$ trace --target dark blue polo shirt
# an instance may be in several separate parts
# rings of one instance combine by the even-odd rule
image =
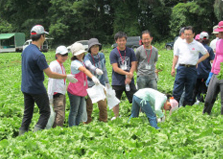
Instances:
[[[211,66],[210,61],[213,60],[214,60],[215,56],[214,52],[213,52],[212,48],[205,44],[204,45],[204,46],[207,50],[209,54],[209,57],[200,63],[198,65],[197,71],[198,77],[196,77],[200,79],[203,78],[205,79],[208,78],[209,73],[211,70]],[[199,54],[199,58],[203,56],[200,52]]]
[[[46,61],[45,56],[45,55],[40,52],[38,47],[36,45],[32,44],[31,44],[24,49],[21,56],[22,56],[22,76],[21,91],[26,93],[35,94],[39,94],[46,93],[46,88],[45,88],[43,83],[44,79],[44,74],[43,70],[49,67]]]

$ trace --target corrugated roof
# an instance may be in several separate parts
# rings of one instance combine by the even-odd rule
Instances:
[[[2,33],[4,34],[0,34],[0,40],[7,39],[8,39],[15,35],[15,33]]]

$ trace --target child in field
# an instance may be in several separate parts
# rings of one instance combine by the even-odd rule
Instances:
[[[48,93],[50,104],[51,105],[52,105],[56,114],[55,120],[53,126],[54,127],[58,126],[63,127],[63,125],[65,117],[65,112],[66,96],[65,97],[66,90],[66,80],[64,79],[57,79],[49,78],[48,87]],[[56,50],[56,54],[55,56],[56,60],[51,62],[49,66],[52,71],[61,74],[66,74],[65,67],[64,69],[63,63],[67,60],[68,56],[68,51],[66,47],[64,46],[58,46]]]
[[[69,83],[67,91],[68,91],[68,94],[70,102],[70,111],[68,121],[69,127],[78,125],[81,121],[84,110],[85,109],[86,109],[85,97],[87,94],[86,88],[87,89],[88,88],[87,77],[91,78],[94,84],[100,84],[100,81],[93,75],[91,73],[88,69],[86,69],[85,65],[83,62],[84,57],[86,52],[83,45],[80,43],[74,43],[71,47],[71,51],[73,55],[71,64],[71,72],[78,80],[78,82],[76,83]]]
[[[157,120],[156,116],[162,120],[163,121],[165,120],[165,116],[162,111],[162,109],[167,110],[171,110],[171,107],[178,107],[178,105],[177,101],[173,102],[170,103],[167,99],[167,96],[164,94],[154,89],[150,88],[146,88],[142,89],[139,89],[133,96],[132,105],[132,109],[130,118],[139,116],[139,113],[140,107],[144,113],[145,112],[146,115],[149,121],[151,126],[157,129],[159,129],[159,127],[157,125]]]
[[[98,51],[100,51],[102,47],[97,38],[90,38],[88,42],[88,51],[89,53],[85,56],[84,61],[84,62],[86,66],[91,72],[93,74],[99,79],[100,83],[108,88],[110,87],[109,84],[108,76],[107,75],[107,71],[105,63],[106,63],[104,54]],[[98,103],[99,111],[99,121],[107,122],[107,105],[106,100],[101,100],[96,103]],[[86,123],[86,124],[91,122],[92,120],[91,114],[92,114],[93,109],[93,105],[91,100],[88,96],[87,101],[87,111],[88,119]],[[93,87],[94,85],[94,83],[91,78],[88,77],[87,79],[88,83],[88,87]]]

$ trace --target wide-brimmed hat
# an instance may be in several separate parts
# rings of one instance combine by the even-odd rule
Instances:
[[[200,39],[203,39],[201,40],[205,39],[209,39],[209,34],[206,32],[204,31],[200,33]]]
[[[215,31],[218,27],[218,25],[217,25],[213,27],[213,31],[212,34],[217,34],[220,33]]]
[[[99,45],[99,52],[102,48],[101,42],[100,44],[97,38],[92,38],[88,40],[88,50],[86,51],[90,52],[90,48],[94,45]]]
[[[36,35],[39,34],[37,35],[44,34],[49,34],[49,33],[45,31],[43,26],[41,25],[36,25],[34,26],[33,26],[30,32],[31,35]]]
[[[223,21],[220,21],[218,24],[218,25],[217,29],[213,30],[216,32],[223,32]]]
[[[59,54],[63,55],[68,53],[68,49],[64,46],[60,45],[62,46],[57,47],[56,49],[56,53],[54,54]]]
[[[86,52],[84,47],[81,43],[75,42],[76,43],[72,44],[70,50],[71,48],[71,52],[73,56],[76,56]]]

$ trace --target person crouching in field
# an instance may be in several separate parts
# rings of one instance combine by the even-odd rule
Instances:
[[[86,50],[85,52],[84,46],[80,43],[74,43],[71,47],[71,51],[73,55],[71,64],[71,73],[78,79],[78,83],[69,83],[67,91],[68,91],[68,94],[70,102],[70,111],[68,121],[69,127],[73,126],[77,126],[82,120],[82,118],[84,114],[84,108],[86,111],[85,95],[86,97],[87,93],[86,89],[88,88],[87,77],[87,76],[91,78],[93,82],[97,85],[101,82],[93,75],[91,73],[85,66],[84,62],[83,62],[85,54]]]
[[[65,117],[65,113],[66,95],[65,97],[66,89],[66,80],[62,79],[57,79],[49,78],[48,87],[48,95],[50,103],[50,105],[52,105],[56,114],[55,120],[53,126],[54,127],[58,126],[63,127],[63,125]],[[58,46],[56,50],[56,54],[55,56],[56,60],[51,62],[49,66],[52,71],[61,74],[66,74],[65,67],[64,69],[63,63],[67,60],[68,56],[68,51],[66,47],[64,46]]]
[[[167,100],[167,96],[164,94],[154,89],[150,88],[145,88],[143,89],[139,89],[133,96],[132,105],[132,109],[130,119],[139,116],[139,113],[140,107],[144,113],[145,112],[146,115],[149,121],[151,126],[157,129],[159,129],[159,127],[157,125],[157,120],[156,115],[159,119],[160,117],[162,122],[165,120],[165,116],[163,113],[162,109],[167,110],[171,110],[171,108],[176,107],[178,107],[178,103],[175,99],[174,101],[176,102],[171,102],[171,103]]]
[[[100,81],[100,83],[108,88],[110,87],[107,73],[105,57],[103,53],[102,52],[98,52],[101,50],[102,46],[99,42],[97,38],[90,38],[88,42],[88,51],[89,53],[85,56],[84,61],[85,64],[88,70],[97,77]],[[98,103],[99,111],[99,121],[106,122],[107,122],[107,105],[106,100],[101,100],[96,103]],[[92,120],[91,114],[92,114],[93,109],[93,105],[91,100],[89,96],[87,99],[87,110],[88,120],[84,123],[86,124],[90,123]],[[91,78],[87,77],[88,85],[89,88],[94,86],[95,85]]]

